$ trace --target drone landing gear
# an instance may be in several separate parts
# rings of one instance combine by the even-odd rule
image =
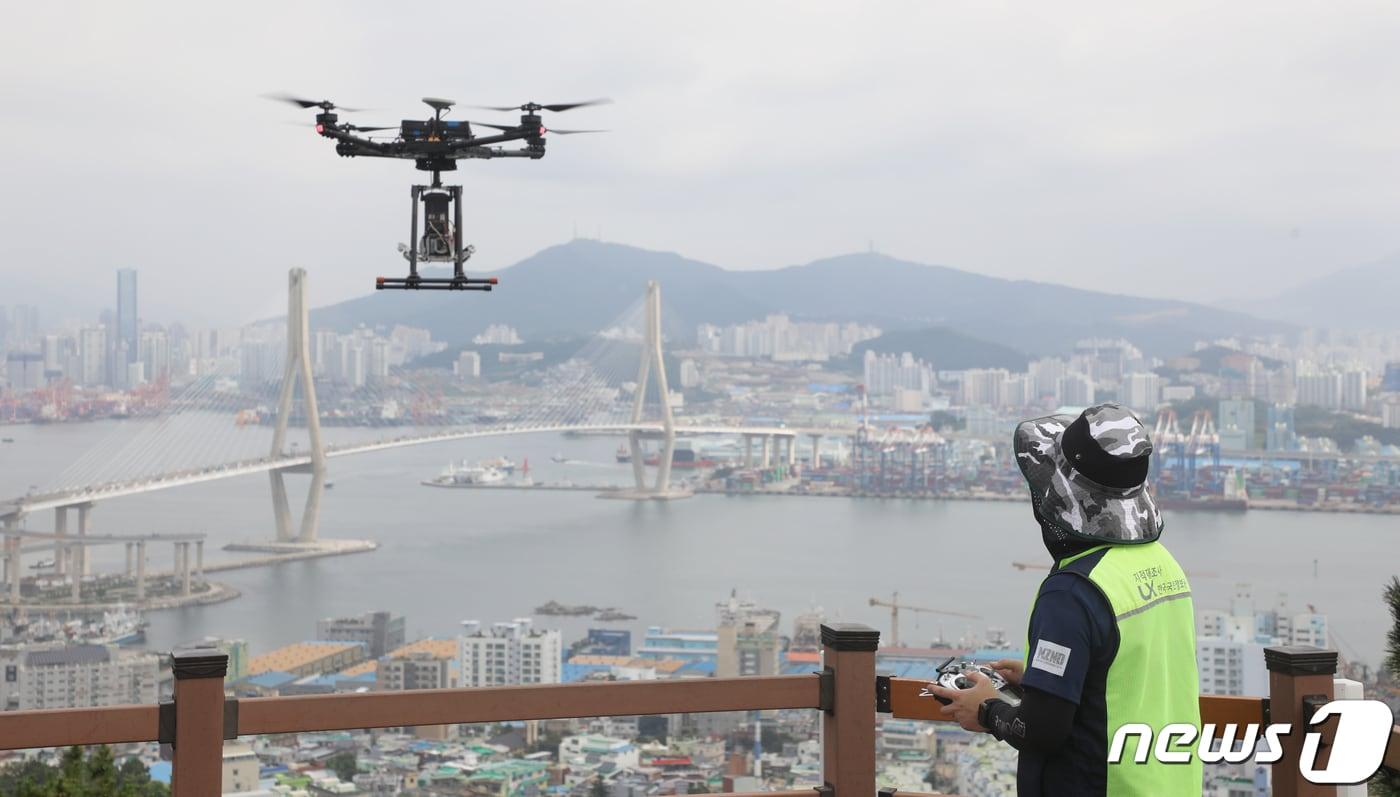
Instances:
[[[412,186],[412,216],[410,244],[398,246],[409,265],[409,275],[401,278],[377,277],[375,289],[491,291],[498,282],[497,278],[469,278],[464,273],[464,264],[474,252],[474,247],[461,244],[461,186],[442,186],[436,169],[432,186]],[[453,262],[453,275],[449,277],[423,277],[418,273],[419,260],[427,262]],[[424,209],[424,232],[420,239],[418,229],[420,202]]]

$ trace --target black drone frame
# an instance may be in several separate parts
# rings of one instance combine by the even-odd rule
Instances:
[[[442,119],[455,103],[449,100],[425,96],[422,101],[435,110],[432,120],[403,120],[400,126],[365,127],[340,122],[335,110],[354,111],[326,100],[314,101],[283,95],[268,95],[306,109],[319,108],[314,129],[320,136],[336,141],[336,152],[343,157],[370,157],[414,160],[417,170],[432,172],[432,185],[412,185],[411,237],[408,245],[399,247],[410,266],[406,277],[377,277],[375,289],[491,291],[498,282],[496,278],[470,278],[464,274],[464,264],[474,252],[474,247],[462,245],[461,186],[442,186],[441,171],[455,171],[459,159],[486,159],[507,157],[539,159],[545,155],[545,132],[562,134],[604,132],[593,130],[551,130],[544,127],[540,111],[557,112],[609,101],[604,99],[576,103],[548,104],[529,103],[507,107],[485,107],[490,110],[523,112],[518,126]],[[420,261],[452,262],[452,277],[423,277],[418,270]],[[394,140],[375,140],[356,133],[399,129]],[[500,131],[490,136],[477,136],[471,128],[475,125]],[[523,140],[525,147],[511,150],[497,145]],[[424,206],[424,235],[419,235],[420,203]],[[450,232],[446,229],[450,212],[452,219]]]

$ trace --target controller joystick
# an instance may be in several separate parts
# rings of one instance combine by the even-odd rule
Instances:
[[[933,683],[949,689],[964,690],[972,688],[976,685],[974,679],[970,677],[972,673],[979,673],[986,677],[997,691],[1000,698],[1015,705],[1020,704],[1021,692],[1019,688],[1009,683],[999,673],[987,666],[968,661],[960,661],[951,657],[939,667]],[[922,696],[933,696],[946,705],[951,701],[938,697],[928,690],[923,690]]]

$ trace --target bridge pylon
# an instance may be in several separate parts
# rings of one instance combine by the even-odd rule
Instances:
[[[302,406],[309,436],[310,473],[312,478],[299,528],[294,537],[293,522],[284,477],[287,470],[305,472],[305,467],[278,469],[269,471],[278,542],[314,542],[318,538],[319,506],[326,479],[326,458],[321,436],[310,349],[309,314],[306,298],[307,275],[305,269],[295,268],[289,271],[287,355],[278,403],[278,411],[271,453],[273,457],[289,456],[284,444],[294,401],[297,383],[301,383]]]
[[[626,493],[626,497],[642,499],[667,499],[686,495],[672,490],[670,480],[675,443],[675,426],[663,354],[661,319],[660,284],[651,280],[647,287],[644,311],[644,336],[631,418],[633,424],[644,422],[646,396],[651,380],[655,380],[661,413],[662,441],[654,483],[649,485],[646,479],[644,455],[641,443],[643,432],[634,430],[627,433],[636,490]]]

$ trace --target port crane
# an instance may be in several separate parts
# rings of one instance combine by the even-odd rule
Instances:
[[[890,641],[892,647],[899,647],[899,635],[898,616],[901,609],[909,612],[933,614],[971,619],[981,619],[980,615],[962,612],[927,608],[899,603],[899,594],[896,590],[888,601],[873,597],[869,598],[869,605],[875,607],[888,607],[891,611],[891,632]]]

